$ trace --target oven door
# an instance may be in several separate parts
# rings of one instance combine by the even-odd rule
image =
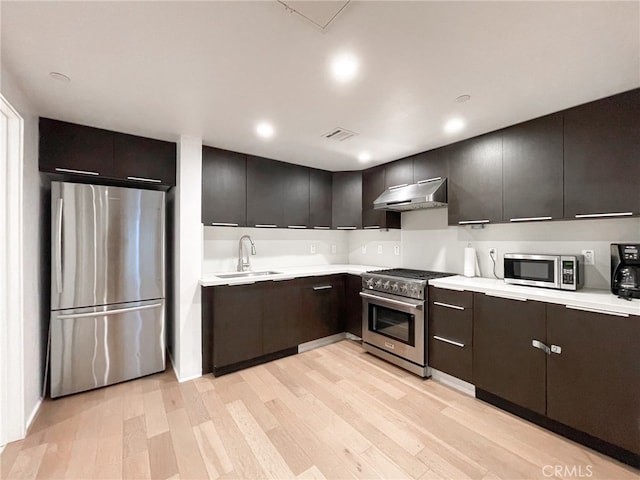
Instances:
[[[424,301],[398,297],[384,296],[367,292],[360,292],[363,302],[363,341],[374,346],[421,366],[426,365],[425,353],[424,306]]]

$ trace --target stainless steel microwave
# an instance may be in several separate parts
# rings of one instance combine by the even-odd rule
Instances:
[[[583,287],[584,275],[583,269],[584,261],[583,255],[547,255],[506,253],[504,257],[504,283],[566,290],[577,290]]]

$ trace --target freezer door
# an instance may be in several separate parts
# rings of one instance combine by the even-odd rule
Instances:
[[[55,310],[164,298],[164,192],[118,187],[52,182],[52,282],[51,309]]]
[[[152,301],[51,312],[51,394],[52,398],[116,383],[165,370],[164,302]]]

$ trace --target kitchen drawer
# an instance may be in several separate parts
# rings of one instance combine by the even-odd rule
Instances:
[[[428,336],[437,335],[470,346],[472,343],[472,328],[473,322],[471,309],[459,310],[449,308],[438,305],[430,303],[428,330]]]
[[[460,291],[434,287],[429,287],[429,302],[438,302],[457,307],[461,307],[465,309],[471,309],[473,306],[473,294],[469,291]]]
[[[433,334],[429,331],[428,346],[428,365],[433,368],[458,378],[467,382],[472,382],[472,363],[473,357],[471,344],[459,342],[445,337],[435,338]],[[452,340],[459,344],[448,343]]]

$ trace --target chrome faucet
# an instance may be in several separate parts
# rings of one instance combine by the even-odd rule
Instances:
[[[256,250],[255,245],[253,241],[249,235],[244,235],[239,239],[238,252],[238,258],[237,271],[242,272],[251,270],[250,259],[249,254],[246,255],[246,262],[243,253],[243,242],[245,239],[249,241],[251,246],[251,255],[256,255]]]

